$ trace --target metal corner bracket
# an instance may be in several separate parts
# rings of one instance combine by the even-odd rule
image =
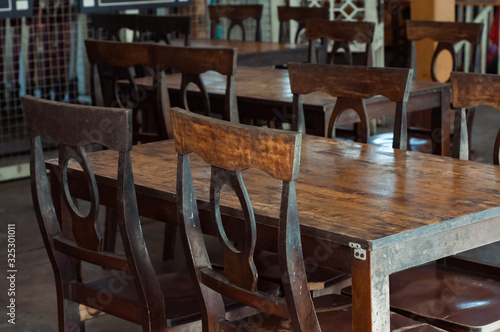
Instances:
[[[349,247],[350,247],[354,249],[354,257],[360,260],[366,260],[366,250],[361,248],[361,245],[357,243],[351,242],[349,243]]]

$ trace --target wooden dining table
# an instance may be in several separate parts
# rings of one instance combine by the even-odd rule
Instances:
[[[291,62],[306,62],[308,59],[308,44],[293,44],[273,42],[244,41],[216,39],[195,38],[190,40],[190,46],[194,47],[217,48],[236,48],[238,56],[237,59],[239,65],[248,66],[279,66]],[[184,46],[183,40],[172,40],[172,45],[177,46]]]
[[[389,331],[390,304],[389,287],[389,274],[500,240],[500,167],[415,152],[390,149],[364,144],[312,136],[303,135],[299,177],[296,186],[304,254],[306,262],[348,272],[352,275],[353,331]],[[176,182],[177,156],[173,140],[134,146],[131,155],[139,212],[143,216],[170,223],[176,224]],[[242,173],[256,216],[259,247],[276,251],[281,184],[259,170],[247,170]],[[101,205],[116,206],[117,153],[107,150],[87,154],[98,183]],[[209,217],[209,187],[210,167],[195,155],[190,155],[191,165],[201,219]],[[238,219],[243,216],[237,197],[225,193],[222,198],[221,209],[229,238],[240,235]],[[77,197],[88,199],[83,173],[70,163],[70,192]],[[56,161],[48,161],[49,170]]]
[[[291,92],[288,70],[259,67],[255,68],[239,66],[236,72],[236,89],[239,117],[245,119],[285,122],[292,123],[292,104],[293,96]],[[432,150],[434,154],[450,156],[450,128],[451,122],[450,109],[451,89],[450,84],[428,81],[413,81],[407,107],[408,113],[430,109],[433,109],[431,125],[432,139]],[[304,108],[306,132],[314,135],[327,136],[328,123],[337,98],[321,92],[314,92],[302,97]],[[211,71],[202,75],[214,111],[224,109],[224,99],[226,88],[226,77]],[[367,112],[370,119],[386,117],[395,114],[396,103],[392,102],[381,96],[377,96],[366,100]],[[181,74],[166,75],[167,85],[173,106],[181,106],[180,86],[181,80]],[[338,125],[351,124],[360,120],[353,110],[346,110],[337,121]],[[189,105],[194,109],[201,106],[202,100],[193,93],[189,98]],[[137,79],[138,84],[151,85],[150,79]],[[191,86],[191,91],[197,91],[197,87]]]

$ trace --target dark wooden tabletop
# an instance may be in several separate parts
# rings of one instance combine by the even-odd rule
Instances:
[[[389,331],[389,274],[496,241],[500,240],[500,167],[421,153],[381,148],[375,146],[312,136],[303,136],[300,173],[296,186],[304,256],[317,264],[351,273],[353,296],[353,331]],[[135,146],[131,154],[140,214],[168,222],[176,223],[176,179],[177,157],[173,141],[163,141]],[[257,230],[265,248],[275,246],[281,187],[281,183],[259,170],[246,170],[243,175],[256,216]],[[110,150],[90,153],[89,158],[96,176],[102,204],[116,205],[116,195],[112,193],[116,185],[116,154]],[[198,156],[191,155],[191,165],[200,213],[208,217],[208,184],[211,169]],[[238,222],[242,215],[237,197],[228,192],[222,192],[221,213],[234,221],[225,225],[233,235],[238,233]],[[69,172],[71,191],[75,195],[74,184],[83,188],[80,172]]]
[[[308,236],[329,240],[346,245],[353,241],[372,249],[394,243],[415,233],[430,232],[466,224],[500,215],[500,167],[420,153],[380,148],[375,146],[304,135],[301,158],[300,174],[297,184],[298,205],[302,231]],[[133,169],[137,192],[168,201],[175,202],[177,156],[174,149],[173,140],[134,146],[132,153]],[[249,170],[244,172],[244,178],[259,222],[277,225],[280,197],[280,183],[259,171]],[[110,151],[89,153],[89,159],[98,178],[98,182],[113,185],[116,177],[116,155]],[[201,159],[193,155],[191,160],[198,200],[208,201],[208,187],[199,185],[201,180],[208,180],[211,171]],[[239,216],[239,204],[236,197],[222,195],[226,213]]]

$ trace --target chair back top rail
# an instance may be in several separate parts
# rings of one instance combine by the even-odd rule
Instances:
[[[500,110],[500,100],[499,96],[500,86],[500,76],[491,74],[477,74],[473,73],[451,72],[452,96],[452,103],[455,108],[469,108],[481,105],[488,105]]]
[[[306,21],[314,19],[329,19],[329,12],[328,8],[324,7],[301,7],[277,6],[278,15],[278,19],[280,23],[279,41],[283,43],[285,39],[284,32],[285,31],[284,26],[288,21],[292,20],[298,23],[298,27],[294,39],[294,43],[297,43],[300,34],[302,30],[306,28]]]
[[[407,101],[409,97],[411,81],[413,72],[411,69],[397,68],[386,68],[355,66],[314,64],[298,63],[289,63],[289,70],[291,89],[293,94],[306,94],[317,91],[324,92],[336,97],[351,98],[361,98],[365,99],[378,95],[382,95],[393,101]]]
[[[306,23],[306,31],[308,40],[323,38],[325,37],[334,41],[347,42],[356,41],[368,43],[372,42],[375,26],[374,22],[360,22],[340,21],[318,20],[308,20]]]
[[[278,179],[285,181],[294,181],[298,178],[301,135],[295,132],[281,131],[269,131],[264,128],[234,124],[229,124],[225,121],[205,117],[200,115],[189,113],[178,108],[172,108],[171,115],[177,152],[184,155],[193,152],[199,155],[208,164],[232,171],[240,171],[250,168],[258,168]]]
[[[126,43],[110,41],[100,41],[85,39],[89,61],[93,64],[99,63],[112,66],[129,67],[140,64],[147,65],[160,69],[167,69],[172,68],[183,73],[196,74],[201,74],[207,71],[212,70],[216,71],[223,75],[234,75],[236,68],[237,49],[221,48],[208,48],[194,47],[190,48],[149,43]],[[110,51],[121,55],[119,57],[110,56]]]
[[[77,105],[64,104],[48,101],[40,103],[38,99],[30,96],[23,97],[23,112],[28,119],[27,126],[28,134],[33,137],[38,136],[48,136],[61,144],[72,146],[84,146],[93,143],[97,143],[107,147],[109,149],[119,151],[130,151],[132,147],[132,142],[131,138],[128,134],[132,126],[132,111],[118,108],[98,107],[81,107]],[[67,125],[73,123],[78,123],[78,129],[69,125]],[[102,131],[106,132],[105,136]]]
[[[109,40],[113,39],[120,41],[119,31],[123,28],[133,30],[134,34],[133,42],[141,40],[143,35],[148,32],[154,34],[154,41],[164,40],[168,45],[170,42],[167,35],[171,33],[178,33],[184,36],[184,43],[186,46],[190,44],[191,24],[191,18],[188,16],[179,16],[169,15],[165,16],[151,15],[112,14],[97,13],[90,15],[92,25],[95,31],[95,36],[98,36],[97,30],[101,29],[109,34],[105,37]]]
[[[479,43],[483,24],[479,23],[449,22],[441,22],[417,20],[406,20],[406,27],[407,39],[410,41],[416,41],[429,38],[439,42],[454,44],[464,40],[474,44]]]

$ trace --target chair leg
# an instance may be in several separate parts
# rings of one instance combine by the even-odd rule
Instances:
[[[110,252],[114,252],[116,244],[116,235],[118,226],[117,223],[117,212],[115,208],[106,207],[105,220],[104,245],[104,250]]]

